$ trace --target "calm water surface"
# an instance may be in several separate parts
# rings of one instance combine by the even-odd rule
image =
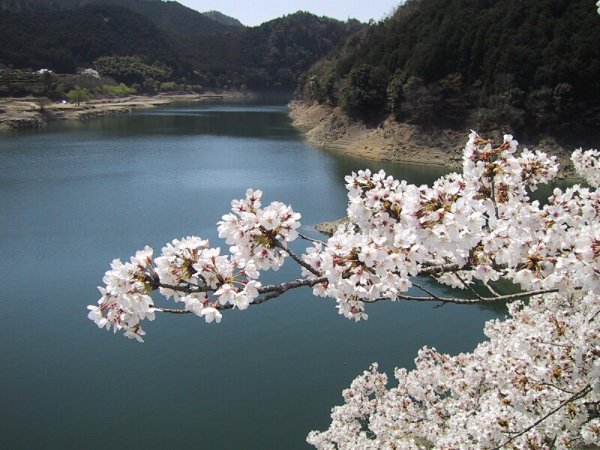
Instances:
[[[312,297],[309,290],[298,291],[259,307],[227,313],[221,325],[207,324],[195,317],[162,316],[145,327],[148,333],[145,345],[97,329],[86,317],[86,306],[99,298],[96,288],[113,257],[127,258],[148,243],[158,252],[167,240],[193,234],[218,242],[215,224],[228,210],[231,199],[243,197],[246,187],[263,189],[266,201],[281,200],[303,214],[303,233],[312,234],[315,223],[343,216],[345,207],[344,175],[361,168],[381,168],[415,183],[428,182],[441,174],[440,169],[384,164],[359,160],[311,148],[291,126],[284,106],[218,104],[170,107],[82,123],[59,123],[40,131],[17,132],[0,136],[0,303],[0,343],[2,350],[0,373],[0,449],[306,449],[305,436],[312,429],[326,428],[331,407],[341,402],[341,390],[374,361],[390,373],[396,365],[412,366],[417,350],[425,344],[452,353],[472,349],[482,337],[482,322],[504,312],[475,306],[434,306],[404,303],[371,305],[367,322],[355,324],[339,317],[332,301]],[[267,282],[299,275],[294,267],[266,277]]]

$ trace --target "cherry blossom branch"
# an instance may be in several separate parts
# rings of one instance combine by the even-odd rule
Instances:
[[[444,273],[455,272],[461,270],[471,270],[471,265],[462,266],[455,264],[423,264],[417,275],[425,275],[436,276],[440,275]]]
[[[281,243],[282,242],[277,241],[276,246],[284,251],[298,264],[306,269],[314,275],[319,276],[321,276],[321,274],[311,266],[304,261],[298,256],[288,248]]]
[[[312,287],[318,284],[327,282],[327,277],[320,277],[313,279],[297,279],[290,282],[285,283],[278,285],[264,286],[263,288],[259,288],[259,292],[268,294],[263,297],[255,300],[254,304],[260,304],[277,297],[282,294],[289,290],[294,289],[301,287]]]
[[[528,298],[532,296],[559,292],[559,289],[548,289],[544,290],[539,290],[523,292],[514,294],[502,295],[491,297],[465,298],[451,297],[445,297],[434,295],[428,297],[422,296],[411,296],[402,294],[397,296],[396,300],[404,300],[420,302],[432,302],[439,301],[444,303],[459,304],[485,304],[499,302],[508,302],[521,299]],[[376,303],[382,301],[389,301],[389,298],[379,298],[372,300],[365,300],[365,303]],[[419,285],[415,287],[422,289]]]
[[[531,291],[494,297],[463,298],[453,297],[445,297],[437,296],[421,286],[413,283],[418,288],[430,294],[430,296],[419,296],[399,295],[395,300],[403,300],[419,302],[438,302],[463,305],[466,304],[486,304],[498,302],[506,302],[530,297],[536,295],[558,292],[558,289]],[[327,282],[326,276],[313,279],[298,279],[276,285],[268,285],[258,288],[259,294],[267,294],[254,300],[250,305],[258,305],[278,297],[290,290],[302,287],[312,287],[318,284]],[[175,308],[156,308],[156,311],[173,314],[186,314],[191,313],[191,311]],[[200,291],[192,291],[188,288],[175,286],[170,286],[166,285],[167,288],[188,293],[194,293]],[[388,298],[380,298],[373,300],[364,300],[369,304],[392,300]],[[231,304],[219,306],[219,310],[228,310],[235,307]]]
[[[483,284],[492,294],[496,296],[500,296],[502,294],[499,294],[496,290],[491,287],[489,283],[485,282]]]
[[[312,287],[317,284],[326,282],[327,281],[326,277],[319,277],[321,278],[309,279],[297,279],[276,285],[270,285],[262,286],[256,290],[263,296],[255,299],[249,306],[261,304],[278,297],[289,290],[296,289],[302,287]],[[185,314],[192,313],[192,311],[178,308],[156,308],[156,311],[173,314]],[[221,310],[233,309],[234,305],[230,304],[220,305],[218,309]]]
[[[275,285],[264,286],[257,289],[259,295],[266,294],[262,298],[258,298],[251,304],[256,305],[278,297],[289,290],[304,286],[312,287],[321,283],[327,282],[327,278],[320,273],[290,250],[277,241],[276,246],[284,251],[298,264],[305,268],[318,277],[315,279],[299,279]],[[193,294],[214,292],[215,290],[206,285],[202,286],[187,282],[183,285],[174,285],[161,282],[156,274],[146,275],[146,280],[154,291],[161,288],[170,290],[184,294]],[[468,301],[456,298],[443,298],[438,296],[415,283],[414,285],[430,295],[430,297],[418,297],[404,296],[398,297],[403,299],[417,301],[439,301],[445,303],[472,303],[475,301]],[[454,272],[460,269],[465,269],[455,264],[448,264],[444,265],[427,265],[419,271],[419,275],[437,275],[448,272]],[[157,308],[156,311],[177,314],[186,314],[191,312],[185,309],[171,308]],[[219,309],[224,310],[234,308],[231,303],[226,305],[220,305]],[[487,299],[479,298],[480,301],[493,301],[494,299]]]
[[[312,238],[302,233],[298,233],[298,236],[302,239],[310,242],[324,244],[324,242],[318,239]]]
[[[474,296],[481,300],[481,295],[468,283],[457,273],[453,275],[461,282],[463,286],[469,290]],[[499,295],[494,293],[495,295],[493,296],[497,297]]]
[[[432,298],[439,301],[443,301],[441,298],[429,290],[418,284],[413,281],[412,283],[413,285],[427,294],[429,294],[431,297]]]
[[[215,291],[207,286],[203,286],[195,285],[191,283],[187,283],[187,285],[173,285],[160,282],[158,279],[154,278],[151,282],[151,285],[154,290],[161,288],[167,289],[187,294],[201,293],[205,293]]]

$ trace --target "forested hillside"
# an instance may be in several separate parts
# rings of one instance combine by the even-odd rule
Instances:
[[[164,2],[160,0],[86,0],[87,2],[95,4],[116,4],[129,9],[142,15],[152,22],[160,29],[166,32],[188,36],[201,36],[216,33],[226,32],[235,30],[239,26],[224,24],[223,22],[207,16],[197,11],[187,7],[175,1],[170,1]]]
[[[99,57],[106,55],[139,55],[149,62],[159,61],[166,64],[180,74],[190,72],[190,67],[179,56],[167,35],[142,16],[128,9],[112,5],[100,6],[90,5],[78,9],[32,13],[18,13],[0,12],[0,62],[20,67],[37,69],[48,68],[60,73],[73,73],[77,67],[90,64]]]
[[[236,27],[243,27],[244,25],[237,19],[226,15],[218,11],[212,10],[201,13],[205,16],[209,18],[225,25]]]
[[[600,119],[600,24],[592,0],[538,0],[534,2],[515,0],[410,0],[391,17],[350,38],[343,49],[316,64],[304,78],[301,93],[305,98],[341,106],[348,114],[364,120],[376,122],[389,112],[401,120],[426,125],[448,125],[469,123],[481,129],[496,127],[523,132],[530,131],[577,132],[598,130]]]
[[[297,85],[297,78],[318,59],[332,51],[336,45],[340,44],[349,36],[364,26],[357,21],[343,22],[302,12],[298,12],[265,23],[257,27],[241,29],[234,33],[213,35],[192,41],[181,41],[181,52],[189,59],[195,59],[212,84],[240,86],[245,85],[250,88],[273,88],[294,89]]]

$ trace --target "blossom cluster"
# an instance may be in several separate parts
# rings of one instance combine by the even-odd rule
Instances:
[[[317,284],[312,288],[315,295],[336,298],[339,313],[350,319],[359,320],[368,318],[364,308],[364,301],[372,301],[383,297],[393,300],[397,299],[399,294],[405,292],[411,287],[405,255],[386,245],[386,239],[377,233],[358,233],[350,226],[340,228],[325,245],[318,243],[308,249],[304,259],[314,271],[303,269],[303,273],[308,279],[317,278],[317,274],[324,275],[328,281]]]
[[[97,305],[90,305],[88,316],[101,328],[111,329],[115,332],[122,330],[127,337],[142,341],[145,333],[140,324],[143,319],[154,320],[155,312],[163,310],[155,307],[151,292],[157,291],[164,297],[184,304],[185,310],[204,318],[206,322],[220,322],[222,318],[221,310],[231,308],[245,310],[259,295],[261,284],[258,280],[261,269],[279,269],[286,255],[287,243],[297,238],[300,216],[288,206],[276,201],[262,209],[260,202],[262,192],[247,190],[245,199],[232,201],[232,214],[225,215],[219,225],[219,233],[230,245],[231,255],[222,255],[220,249],[210,247],[208,241],[195,236],[174,240],[163,248],[160,256],[152,260],[153,251],[149,246],[138,252],[127,264],[115,259],[103,279],[106,287],[98,287],[102,295]]]
[[[517,301],[509,306],[510,319],[486,323],[485,333],[490,340],[480,344],[473,352],[450,356],[429,348],[421,349],[415,361],[415,370],[395,369],[396,386],[388,389],[386,375],[378,372],[375,364],[342,393],[346,404],[333,408],[330,428],[323,432],[312,432],[307,440],[318,448],[385,448],[410,449],[433,448],[459,449],[522,448],[581,448],[582,444],[600,444],[600,419],[589,415],[589,405],[600,400],[600,297],[578,293],[567,297],[557,294],[533,298],[528,305]],[[528,427],[570,399],[567,408],[549,416],[542,426]]]
[[[453,357],[425,348],[418,354],[415,371],[396,370],[397,386],[386,390],[387,377],[372,367],[344,393],[345,404],[334,409],[329,430],[309,434],[308,442],[320,448],[552,448],[576,448],[584,444],[600,444],[600,419],[588,408],[600,402],[600,196],[596,190],[577,184],[565,190],[556,189],[544,205],[530,199],[530,193],[541,183],[551,181],[559,169],[554,158],[525,150],[518,155],[518,144],[509,134],[496,146],[472,132],[464,150],[463,173],[443,176],[430,187],[409,185],[386,176],[384,172],[361,171],[346,178],[349,202],[348,213],[351,224],[339,229],[325,246],[316,243],[304,258],[328,280],[313,287],[316,294],[333,296],[346,317],[365,318],[364,305],[378,295],[394,299],[410,282],[407,276],[422,272],[427,267],[452,267],[437,276],[438,281],[462,289],[477,281],[488,287],[488,282],[506,278],[528,291],[554,290],[558,292],[533,298],[528,305],[513,303],[509,309],[511,319],[486,324],[487,341],[473,352]],[[573,155],[574,167],[591,186],[597,186],[598,151],[577,151]],[[379,266],[390,275],[398,276],[391,282],[377,275]],[[392,257],[396,265],[385,264]]]
[[[154,320],[155,314],[154,302],[149,294],[152,290],[148,275],[152,270],[152,256],[153,250],[147,245],[144,250],[139,251],[127,262],[123,263],[118,258],[112,261],[110,270],[105,273],[103,280],[105,287],[98,287],[102,295],[97,305],[88,305],[88,317],[96,323],[99,328],[111,329],[115,332],[122,330],[127,337],[136,339],[141,342],[145,333],[141,327],[140,322],[145,319]]]
[[[233,260],[228,255],[220,255],[220,248],[210,248],[207,240],[203,240],[197,237],[188,237],[181,240],[174,240],[163,248],[161,256],[155,259],[156,273],[160,282],[159,292],[167,298],[174,297],[175,301],[180,301],[184,303],[186,309],[197,315],[205,317],[207,322],[215,321],[220,322],[221,316],[218,308],[228,305],[244,310],[257,297],[260,284],[256,279],[259,275],[253,261]],[[211,294],[215,299],[211,302],[209,298]]]
[[[286,256],[285,245],[298,237],[297,229],[300,225],[300,214],[295,212],[288,206],[280,202],[273,202],[265,208],[261,208],[262,191],[249,189],[246,193],[246,199],[232,201],[232,213],[223,216],[218,225],[219,237],[224,238],[231,247],[231,251],[236,259],[252,259],[260,270],[270,269],[277,270],[281,267]]]
[[[314,286],[314,294],[330,296],[337,300],[339,311],[349,318],[365,318],[364,303],[383,297],[394,299],[411,286],[409,276],[420,272],[424,264],[441,266],[451,263],[461,270],[443,273],[437,279],[454,287],[465,288],[475,280],[487,283],[505,277],[529,290],[559,288],[564,289],[587,285],[592,286],[600,270],[600,259],[593,242],[599,232],[598,213],[591,205],[598,201],[596,193],[578,185],[564,191],[556,190],[545,206],[530,200],[529,194],[538,184],[548,182],[557,174],[558,168],[555,159],[541,152],[532,153],[527,149],[517,156],[518,143],[508,134],[498,147],[473,132],[465,148],[462,175],[454,173],[442,177],[431,186],[416,186],[395,180],[382,172],[359,171],[346,178],[349,199],[348,214],[351,225],[339,229],[325,246],[317,243],[305,254],[305,260],[314,269],[313,273],[305,272],[308,277],[327,276],[327,282]],[[590,167],[596,153],[585,152],[586,167]]]
[[[582,175],[590,185],[596,188],[600,187],[600,165],[599,161],[600,153],[598,150],[592,149],[584,151],[580,148],[573,153],[572,158],[573,163],[578,173]]]

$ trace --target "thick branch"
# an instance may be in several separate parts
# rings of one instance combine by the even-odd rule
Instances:
[[[328,282],[326,276],[313,279],[296,279],[296,280],[278,285],[271,285],[262,287],[258,289],[261,294],[266,294],[264,297],[256,299],[253,304],[260,304],[277,297],[289,290],[307,286],[311,287],[317,284]]]
[[[186,294],[203,293],[210,292],[214,290],[205,285],[196,285],[189,283],[186,285],[172,285],[161,282],[156,274],[152,275],[147,275],[147,282],[151,285],[154,290],[161,288],[167,289]],[[455,272],[459,270],[468,270],[470,267],[461,267],[456,264],[447,264],[443,265],[437,265],[425,266],[419,271],[418,275],[433,276],[439,275],[448,272]],[[276,246],[283,250],[295,261],[314,275],[324,280],[320,282],[326,281],[325,277],[293,252],[278,242]],[[319,282],[315,282],[309,286],[313,286]],[[283,283],[275,286],[285,285],[287,283]]]
[[[171,285],[163,283],[156,281],[153,285],[154,289],[163,288],[183,293],[190,294],[204,292],[209,292],[213,290],[207,286],[197,286],[190,284],[185,286],[179,285]]]
[[[471,292],[480,300],[483,298],[475,291],[471,285],[464,281],[462,277],[457,273],[454,274],[463,285],[466,288]],[[494,293],[495,297],[496,297],[499,295],[496,293]]]
[[[288,282],[276,285],[270,285],[262,286],[256,290],[263,296],[254,300],[250,305],[259,305],[277,297],[290,290],[302,287],[311,287],[327,281],[327,277],[319,277],[321,278],[309,279],[298,279]],[[187,314],[192,312],[187,310],[178,308],[156,308],[157,311],[173,314]],[[223,310],[233,309],[233,305],[229,304],[225,305],[220,305],[218,309]]]
[[[447,297],[443,297],[435,295],[429,296],[419,296],[399,295],[395,300],[403,300],[421,302],[439,302],[455,304],[479,304],[510,301],[526,298],[536,295],[558,292],[558,289],[550,289],[548,290],[531,291],[494,297],[465,298]],[[278,297],[287,291],[302,287],[311,287],[317,284],[327,282],[326,276],[313,279],[297,279],[289,282],[276,285],[268,285],[260,287],[258,290],[262,297],[259,297],[249,306],[261,304]],[[174,308],[156,308],[156,311],[174,314],[187,314],[192,312],[184,309]],[[369,304],[384,301],[392,300],[388,298],[380,298],[373,300],[365,300],[364,302]],[[232,309],[234,305],[228,304],[219,306],[219,310],[225,310]]]
[[[433,298],[439,301],[443,301],[441,298],[429,290],[418,284],[414,282],[413,281],[413,286],[414,286],[421,290]]]
[[[468,270],[471,268],[468,266],[460,266],[457,264],[444,264],[440,265],[424,265],[419,271],[418,275],[424,275],[435,276],[440,275],[444,273],[451,272],[455,272],[461,270]]]
[[[417,284],[412,283],[430,296],[421,296],[399,295],[393,300],[403,300],[421,302],[438,302],[456,304],[482,304],[496,302],[504,302],[527,298],[536,295],[558,292],[558,289],[552,289],[523,292],[515,294],[501,295],[495,295],[491,297],[483,297],[471,289],[476,298],[441,297]],[[295,289],[299,287],[311,287],[317,284],[327,282],[327,277],[323,276],[315,269],[278,241],[276,246],[283,250],[295,261],[318,277],[313,279],[298,279],[275,285],[262,286],[258,290],[260,296],[250,305],[257,305],[278,297],[289,290]],[[154,289],[164,288],[188,294],[214,291],[207,286],[185,285],[172,285],[161,283],[157,276],[148,280]],[[456,264],[447,264],[429,265],[425,264],[419,271],[417,275],[436,276],[450,272],[457,272],[461,270],[469,270],[471,266],[460,266]],[[184,309],[172,308],[156,308],[157,311],[175,314],[185,314],[190,312]],[[390,300],[388,297],[371,300],[362,300],[366,303],[374,303],[385,300]],[[218,306],[220,310],[232,309],[232,304]],[[468,285],[461,279],[466,286]]]

